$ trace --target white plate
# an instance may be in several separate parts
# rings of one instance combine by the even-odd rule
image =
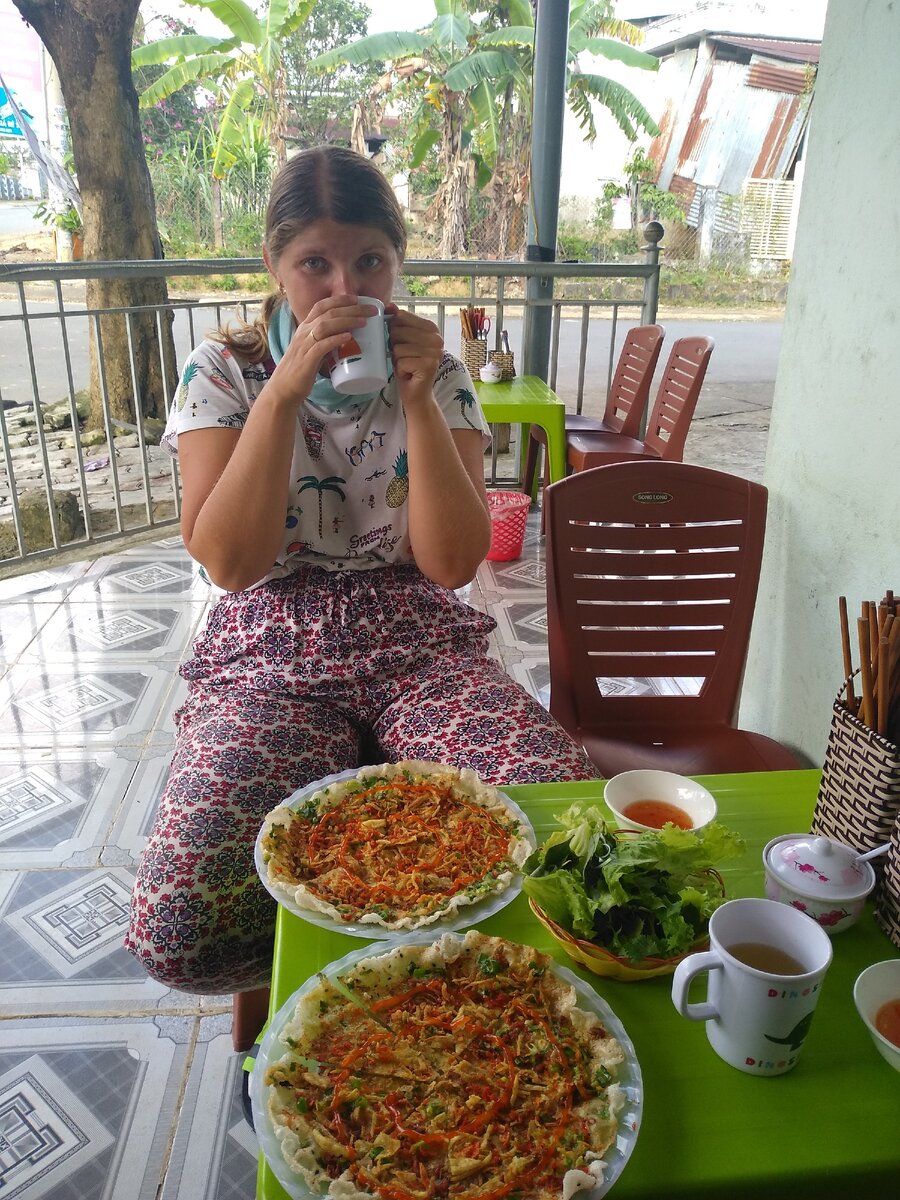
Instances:
[[[604,1159],[607,1165],[602,1183],[593,1189],[576,1193],[576,1200],[597,1200],[606,1195],[622,1172],[636,1144],[642,1112],[642,1075],[633,1045],[621,1022],[603,998],[587,983],[568,969],[551,960],[550,968],[557,977],[572,985],[578,996],[577,1006],[598,1016],[607,1030],[620,1042],[626,1058],[618,1069],[618,1081],[624,1091],[626,1102],[619,1114],[616,1142],[605,1152]],[[266,1069],[281,1059],[290,1048],[281,1039],[281,1034],[293,1016],[299,1000],[320,983],[318,972],[309,978],[285,1003],[270,1021],[248,1083],[255,1131],[267,1163],[289,1196],[297,1200],[322,1200],[321,1195],[310,1190],[302,1179],[292,1171],[284,1160],[267,1105],[267,1089],[263,1081]],[[321,974],[328,976],[342,975],[352,966],[366,958],[388,953],[393,950],[370,945],[353,951],[326,967]],[[440,934],[418,932],[402,940],[405,944],[428,945]]]
[[[325,929],[371,940],[394,940],[407,937],[418,930],[392,930],[375,923],[348,923],[319,912],[301,907],[277,893],[269,886],[262,848],[263,826],[257,836],[254,855],[257,872],[267,891],[285,908],[309,923]],[[446,917],[437,917],[426,926],[418,926],[421,930],[436,933],[464,929],[483,921],[506,907],[522,891],[523,875],[519,871],[504,891],[489,895],[473,904],[461,906]],[[313,793],[334,783],[356,777],[360,768],[350,770],[327,776],[296,791],[281,804],[295,810]],[[537,846],[533,828],[526,814],[508,795],[498,790],[498,794],[514,816],[522,823],[524,834],[533,851]]]

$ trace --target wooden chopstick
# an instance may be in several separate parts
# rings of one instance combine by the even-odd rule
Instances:
[[[846,701],[850,711],[856,713],[856,700],[853,682],[853,670],[846,597],[839,596],[839,610],[844,672],[846,683]]]
[[[878,646],[877,706],[877,733],[882,736],[886,736],[889,705],[889,690],[888,637],[882,636],[879,641]]]
[[[869,624],[869,635],[870,659],[874,685],[877,672],[879,632],[877,606],[875,600],[866,602]]]
[[[859,716],[865,725],[872,726],[874,703],[873,704],[870,634],[868,614],[857,619],[860,663],[861,705]],[[864,608],[868,604],[864,601]]]

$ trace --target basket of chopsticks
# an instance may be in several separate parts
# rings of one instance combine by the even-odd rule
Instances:
[[[881,602],[864,601],[852,633],[845,597],[838,599],[845,680],[834,703],[822,777],[811,830],[865,852],[886,844],[896,835],[900,854],[900,836],[897,832],[900,810],[900,603],[889,590]],[[880,879],[895,871],[900,884],[900,863],[889,864],[890,853],[884,858],[872,860]],[[900,886],[894,901],[897,933],[900,937]],[[854,648],[860,665],[854,667]],[[876,914],[880,905],[876,896]]]
[[[490,326],[489,320],[486,316],[484,307],[468,306],[459,310],[461,331],[461,357],[471,376],[477,380],[480,369],[486,365],[488,357],[487,337]]]

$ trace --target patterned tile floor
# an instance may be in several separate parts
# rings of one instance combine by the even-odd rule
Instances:
[[[0,979],[0,1196],[17,1200],[250,1200],[255,1191],[256,1147],[240,1105],[241,1060],[230,1047],[230,996],[196,998],[153,983],[121,946],[133,873],[162,788],[174,740],[173,714],[185,692],[176,670],[205,615],[208,596],[177,536],[107,557],[0,582]],[[548,682],[542,542],[533,513],[519,561],[483,564],[464,597],[499,620],[492,651],[524,686],[546,703]]]

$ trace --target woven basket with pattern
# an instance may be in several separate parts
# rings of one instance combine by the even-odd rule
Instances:
[[[516,374],[513,354],[495,350],[490,353],[490,361],[498,366],[501,371],[501,381],[508,381],[514,379]]]
[[[487,341],[482,338],[463,338],[461,340],[461,359],[474,380],[478,380],[481,367],[485,366],[487,361]]]
[[[884,868],[882,877],[875,892],[875,919],[896,947],[900,948],[900,816],[895,822],[890,841],[890,849],[884,859]],[[873,860],[872,866],[879,860]]]
[[[879,735],[850,712],[839,697],[834,703],[822,777],[811,829],[813,833],[824,835],[863,852],[884,844],[890,840],[900,814],[900,751],[894,743]],[[872,864],[878,875],[884,871],[883,860],[875,859]]]

